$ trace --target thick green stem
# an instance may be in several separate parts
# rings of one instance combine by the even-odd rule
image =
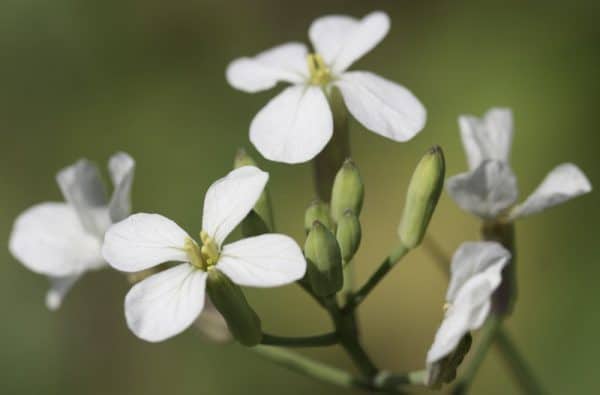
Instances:
[[[318,347],[334,345],[338,343],[338,337],[336,333],[330,333],[321,335],[301,337],[285,337],[263,333],[261,344],[265,345],[274,346],[297,347]]]
[[[370,390],[372,388],[368,380],[354,376],[349,373],[342,370],[326,364],[277,347],[261,346],[257,346],[250,349],[261,356],[269,360],[292,370],[322,381],[346,388],[356,388]]]
[[[410,251],[408,248],[401,244],[380,264],[379,268],[378,268],[367,281],[353,296],[343,309],[344,313],[348,313],[354,311],[366,298],[375,287],[395,265],[399,261]]]
[[[332,138],[323,150],[313,159],[314,179],[316,192],[319,199],[325,202],[329,202],[331,197],[331,191],[334,178],[344,162],[350,155],[350,147],[347,112],[340,93],[338,89],[333,88],[328,96],[332,112],[334,128]]]
[[[341,345],[365,377],[372,378],[378,373],[378,369],[372,361],[360,343],[354,313],[343,314],[334,298],[325,299],[325,305],[334,323],[339,339]]]

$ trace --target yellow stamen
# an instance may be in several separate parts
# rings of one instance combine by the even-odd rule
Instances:
[[[207,265],[203,258],[200,248],[196,242],[190,238],[185,240],[184,246],[184,250],[185,250],[189,260],[192,265],[202,270],[206,270]]]
[[[318,85],[322,86],[328,84],[331,80],[332,76],[330,70],[325,63],[321,55],[314,53],[308,55],[307,59],[310,76],[310,83],[314,85]]]

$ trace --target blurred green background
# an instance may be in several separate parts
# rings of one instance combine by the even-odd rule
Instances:
[[[225,83],[224,70],[230,60],[291,40],[306,40],[309,22],[325,13],[344,13],[361,16],[377,8],[389,12],[393,27],[383,43],[352,68],[371,70],[409,87],[428,108],[428,127],[409,144],[395,144],[352,124],[353,154],[366,180],[367,193],[363,216],[364,239],[357,261],[358,278],[364,279],[393,246],[409,175],[420,155],[432,144],[441,144],[446,152],[449,176],[467,169],[455,119],[462,113],[481,114],[494,104],[514,108],[516,131],[512,160],[524,198],[554,165],[567,161],[576,162],[598,186],[600,174],[598,121],[600,53],[600,4],[596,1],[343,1],[91,0],[4,0],[0,6],[0,239],[7,241],[14,218],[27,207],[42,201],[62,199],[53,178],[57,170],[83,156],[104,165],[116,150],[127,150],[138,162],[134,191],[134,211],[161,212],[193,232],[199,231],[203,195],[210,182],[228,172],[236,147],[248,145],[248,122],[275,92],[251,95],[235,91]],[[125,327],[122,304],[128,285],[118,273],[107,270],[88,275],[75,287],[60,311],[51,314],[43,304],[47,279],[31,273],[10,256],[4,243],[0,253],[0,394],[270,394],[345,393],[339,389],[307,379],[265,362],[241,347],[206,344],[192,330],[162,344],[147,344],[134,337]],[[597,384],[600,320],[597,302],[600,271],[596,226],[600,219],[595,193],[518,223],[520,301],[507,327],[548,389],[557,394],[594,394]],[[446,281],[427,253],[418,250],[398,266],[360,309],[366,345],[380,366],[399,371],[421,368],[441,317]],[[295,336],[327,330],[327,317],[295,285],[279,289],[247,292],[268,331]],[[293,166],[259,161],[271,174],[271,185],[280,229],[302,241],[302,211],[313,196],[310,165]],[[444,195],[429,230],[450,254],[462,241],[478,237],[478,221],[463,213]],[[504,394],[517,392],[500,360],[492,352],[475,383],[474,394]],[[311,355],[351,370],[351,366],[339,349],[305,351]]]

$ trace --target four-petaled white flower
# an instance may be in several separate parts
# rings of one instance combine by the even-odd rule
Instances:
[[[539,212],[573,198],[591,191],[591,183],[578,167],[570,163],[561,164],[552,170],[532,194],[522,204],[514,205],[518,198],[517,180],[508,163],[513,134],[513,121],[510,109],[496,109],[488,111],[482,119],[471,116],[460,116],[459,122],[463,144],[467,155],[470,171],[450,178],[447,182],[447,188],[450,195],[462,209],[488,220],[499,219],[510,221]]]
[[[204,203],[201,238],[202,246],[198,245],[186,232],[170,219],[157,214],[136,214],[113,226],[107,231],[102,251],[105,259],[116,269],[128,272],[140,271],[171,261],[182,263],[153,275],[132,287],[125,299],[125,313],[128,326],[139,338],[153,342],[161,341],[180,333],[190,326],[202,312],[205,305],[205,290],[208,270],[218,270],[227,276],[235,283],[242,286],[273,287],[291,283],[303,277],[306,269],[306,262],[301,250],[295,241],[287,236],[279,234],[267,234],[248,238],[224,245],[225,239],[252,209],[268,181],[268,174],[253,166],[245,166],[232,171],[225,177],[215,182],[207,192]]]
[[[429,373],[431,375],[433,365],[454,351],[463,337],[468,333],[481,327],[485,321],[491,309],[491,296],[501,282],[501,272],[510,259],[510,252],[495,242],[464,242],[454,254],[451,265],[451,277],[446,296],[446,309],[444,319],[437,332],[433,343],[428,352],[426,360]]]
[[[109,201],[97,167],[87,160],[83,159],[57,173],[57,181],[67,203],[47,202],[36,205],[23,212],[15,221],[9,244],[10,252],[30,270],[50,277],[51,287],[46,296],[47,307],[54,310],[60,306],[64,297],[78,279],[86,272],[107,266],[101,255],[101,245],[106,229],[114,222],[120,221],[130,213],[130,194],[134,173],[135,164],[133,159],[125,153],[117,153],[110,158],[108,169],[115,189]]]
[[[389,17],[384,12],[374,12],[359,20],[348,16],[337,15],[325,16],[313,21],[308,34],[316,53],[309,54],[306,45],[296,42],[280,45],[252,57],[246,57],[235,60],[227,67],[226,76],[230,86],[246,92],[253,93],[272,88],[279,82],[287,82],[292,84],[267,104],[254,118],[250,127],[250,139],[264,157],[271,160],[288,163],[300,163],[310,160],[321,151],[332,137],[333,129],[333,115],[327,99],[333,87],[338,87],[350,113],[366,128],[376,133],[396,141],[408,141],[424,128],[426,112],[423,106],[411,92],[402,86],[367,71],[346,72],[354,62],[371,50],[384,38],[390,27]]]

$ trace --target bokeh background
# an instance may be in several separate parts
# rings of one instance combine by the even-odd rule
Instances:
[[[199,228],[203,194],[210,183],[229,170],[236,147],[248,146],[247,132],[250,119],[275,92],[251,95],[232,90],[225,82],[224,69],[230,60],[291,40],[306,40],[310,21],[329,12],[361,16],[377,8],[390,13],[393,27],[383,43],[353,67],[373,71],[408,86],[426,105],[429,115],[427,128],[409,144],[392,143],[352,124],[353,156],[361,168],[367,189],[363,218],[364,240],[356,263],[359,278],[364,280],[393,245],[409,176],[420,155],[433,143],[444,146],[450,175],[466,170],[456,119],[460,113],[482,114],[488,107],[499,105],[514,108],[516,129],[512,163],[525,197],[555,164],[575,161],[597,186],[600,182],[598,117],[600,54],[600,8],[597,1],[329,1],[105,0],[4,0],[0,8],[0,239],[4,240],[0,254],[0,394],[270,394],[345,393],[340,389],[308,379],[266,362],[241,347],[205,344],[193,330],[161,344],[147,344],[134,337],[125,326],[122,305],[128,286],[120,274],[107,270],[86,276],[74,289],[59,312],[49,312],[43,304],[47,279],[29,272],[10,256],[6,247],[14,217],[36,202],[62,199],[53,178],[57,170],[83,156],[94,160],[103,167],[111,153],[123,149],[136,158],[138,164],[134,190],[134,210],[161,212],[194,232]],[[547,389],[556,394],[594,394],[597,384],[600,322],[597,291],[600,274],[597,224],[600,216],[595,192],[518,224],[520,296],[515,315],[508,321],[508,328]],[[425,251],[416,251],[394,270],[360,309],[366,345],[380,366],[399,371],[421,368],[441,316],[446,280]],[[327,317],[295,285],[279,289],[247,292],[269,331],[293,336],[327,330]],[[303,242],[302,221],[304,208],[313,197],[310,165],[290,166],[259,161],[272,174],[271,187],[280,229]],[[429,230],[449,255],[462,241],[478,238],[479,222],[461,211],[444,195]],[[505,394],[518,392],[498,357],[491,352],[475,382],[474,394]],[[310,355],[352,370],[340,349],[305,351]]]

